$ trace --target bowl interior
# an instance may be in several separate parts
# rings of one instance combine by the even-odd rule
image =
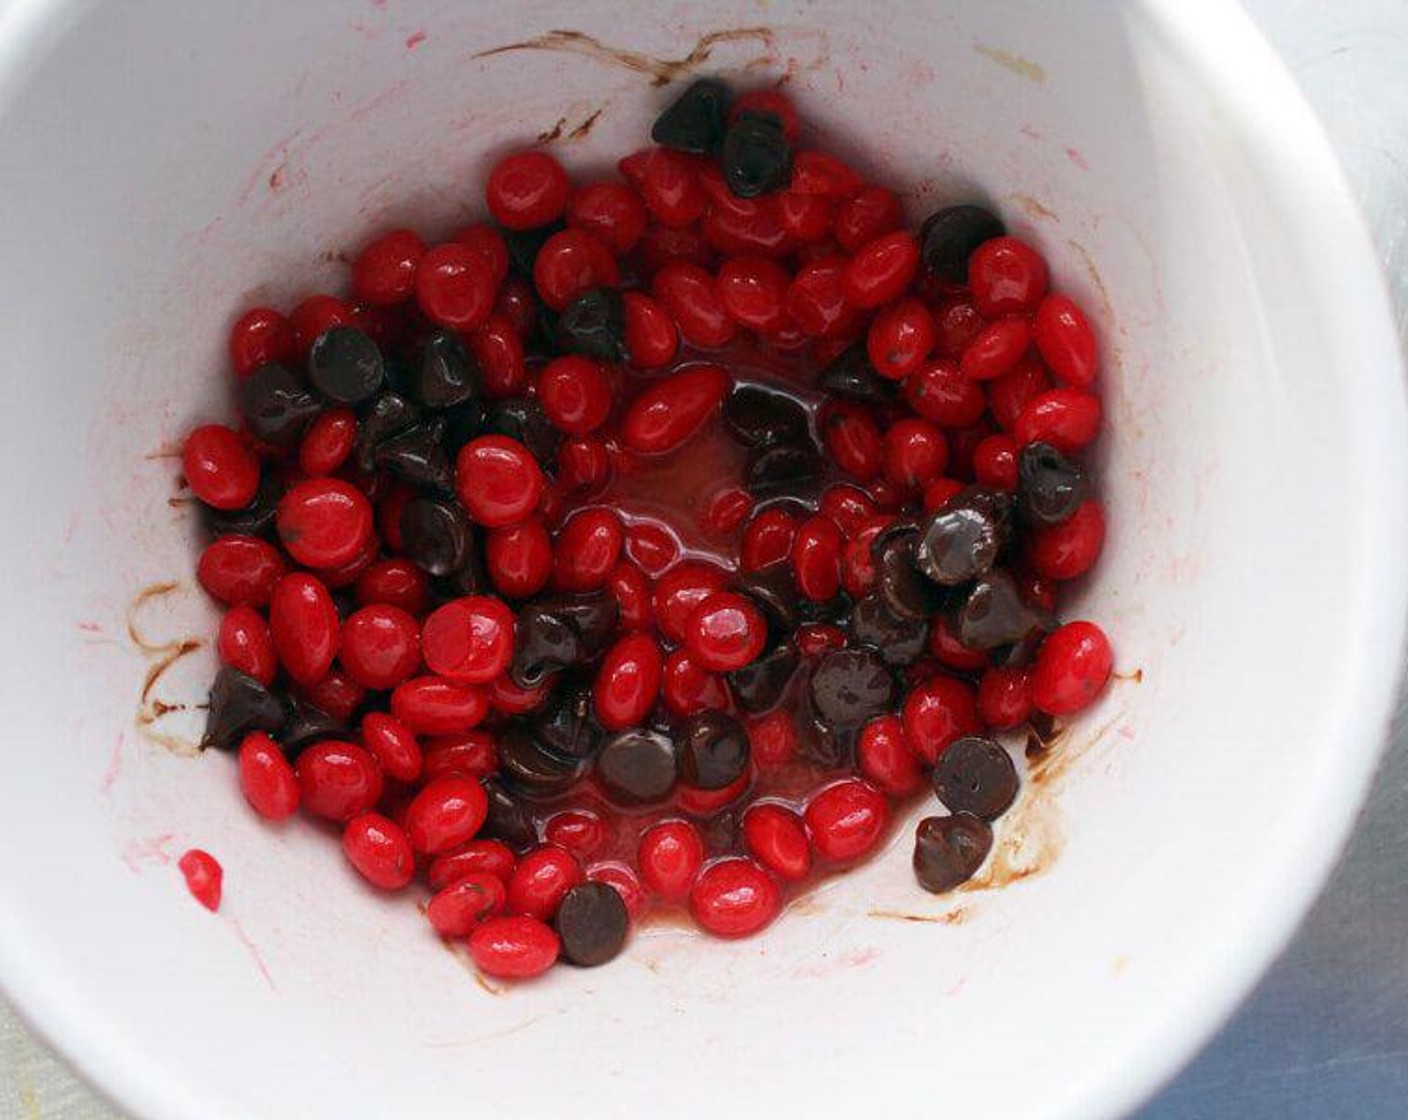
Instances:
[[[1367,248],[1324,145],[1289,83],[1238,14],[1216,6],[1197,30],[1160,4],[896,4],[880,21],[847,4],[467,4],[376,0],[364,5],[38,5],[0,45],[0,306],[13,422],[0,446],[7,643],[0,685],[10,725],[0,749],[0,980],[41,1028],[122,1103],[148,1116],[459,1115],[467,1102],[534,1113],[571,1101],[582,1115],[625,1115],[665,1099],[682,1116],[798,1099],[905,1111],[940,1085],[950,1107],[987,1101],[1001,1083],[1008,1115],[1100,1115],[1124,1108],[1169,1072],[1251,981],[1327,869],[1371,769],[1396,663],[1403,607],[1403,514],[1374,500],[1404,473],[1398,364]],[[227,416],[226,328],[242,307],[344,285],[343,250],[403,222],[433,237],[483,213],[479,184],[494,155],[541,134],[576,176],[608,172],[614,156],[644,142],[653,113],[696,71],[760,87],[784,77],[808,120],[849,155],[903,185],[914,218],[946,202],[984,197],[1052,260],[1056,281],[1096,315],[1105,342],[1103,476],[1112,530],[1102,565],[1071,611],[1102,622],[1115,641],[1121,680],[1072,730],[1001,829],[993,869],[975,889],[931,899],[913,886],[906,843],[812,895],[760,939],[707,945],[680,928],[647,928],[614,966],[491,994],[431,935],[414,905],[365,891],[319,829],[260,827],[239,800],[229,758],[186,751],[213,658],[180,643],[210,635],[213,615],[191,578],[196,531],[171,452],[192,422]],[[216,918],[190,904],[173,863],[186,846],[206,846],[226,865],[226,903]],[[1256,80],[1233,90],[1233,60]]]

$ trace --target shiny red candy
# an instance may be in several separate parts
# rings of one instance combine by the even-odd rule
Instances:
[[[381,814],[369,812],[353,817],[345,826],[342,837],[343,851],[350,863],[372,885],[385,890],[398,890],[410,884],[415,872],[414,854],[405,833],[397,824]]]
[[[522,521],[533,512],[542,496],[545,483],[541,467],[524,445],[508,437],[491,435],[477,438],[465,445],[458,454],[455,472],[456,493],[471,519],[489,528],[503,527]]]
[[[508,669],[513,654],[515,630],[515,614],[502,600],[488,596],[469,596],[449,601],[427,616],[422,627],[421,640],[425,663],[432,671],[450,680],[475,684],[487,684]]]
[[[697,829],[686,821],[665,821],[648,828],[641,837],[637,854],[637,863],[644,886],[659,899],[668,902],[680,902],[686,899],[704,861],[705,847]]]
[[[571,187],[566,172],[552,156],[542,151],[530,150],[508,155],[499,161],[490,172],[485,189],[487,204],[496,221],[510,230],[528,230],[547,225],[562,215],[567,206]]]
[[[197,497],[207,505],[220,510],[237,510],[251,504],[259,484],[259,463],[255,455],[236,433],[220,425],[205,425],[192,431],[184,444],[182,462],[186,482]]]
[[[341,625],[338,659],[351,679],[367,688],[379,690],[392,689],[415,674],[422,662],[422,646],[420,628],[414,617],[402,608],[385,604],[374,604],[355,611]]]
[[[698,876],[689,893],[689,909],[696,923],[707,932],[726,938],[749,936],[768,926],[780,913],[782,902],[781,892],[775,881],[757,865],[749,860],[734,858],[713,863]]]
[[[720,592],[707,597],[691,613],[686,629],[685,640],[687,646],[705,669],[714,672],[725,672],[742,668],[752,662],[763,652],[767,637],[767,623],[762,613],[752,600],[736,593]]]
[[[358,745],[344,741],[326,740],[314,744],[300,754],[294,767],[299,787],[301,806],[315,816],[343,822],[374,807],[380,799],[383,788],[383,778],[379,767],[370,753]]]

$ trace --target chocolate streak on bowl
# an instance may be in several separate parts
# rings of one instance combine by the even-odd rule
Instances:
[[[608,45],[582,32],[570,30],[553,30],[534,38],[477,52],[472,58],[479,59],[522,50],[542,50],[578,54],[649,76],[653,86],[663,86],[696,70],[708,60],[716,46],[729,42],[755,40],[765,47],[768,57],[776,57],[775,36],[770,28],[758,26],[717,31],[703,34],[685,57],[672,60],[656,58],[642,53]]]
[[[182,658],[204,647],[204,640],[193,637],[182,637],[163,643],[155,643],[144,637],[137,623],[139,613],[152,601],[164,598],[180,590],[181,584],[175,581],[164,581],[148,585],[135,595],[126,611],[126,632],[133,647],[150,663],[139,692],[134,724],[139,734],[179,757],[194,757],[200,753],[199,744],[181,736],[162,731],[158,725],[170,713],[187,711],[204,705],[167,702],[152,695],[158,682]]]

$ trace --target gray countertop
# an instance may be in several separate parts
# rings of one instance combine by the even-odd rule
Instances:
[[[1399,710],[1393,739],[1349,849],[1297,937],[1245,1004],[1191,1066],[1139,1114],[1139,1120],[1187,1120],[1226,1116],[1247,1120],[1316,1120],[1332,1117],[1385,1120],[1408,1117],[1408,858],[1408,708]],[[1408,327],[1408,0],[1247,0],[1247,6],[1291,67],[1323,120],[1359,196],[1394,283],[1401,333]],[[21,1027],[0,1004],[0,1120],[120,1120]]]

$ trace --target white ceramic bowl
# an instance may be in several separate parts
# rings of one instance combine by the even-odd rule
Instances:
[[[923,3],[471,4],[429,0],[141,5],[30,0],[0,7],[0,328],[7,370],[3,466],[4,737],[0,753],[0,982],[33,1025],[124,1107],[155,1120],[485,1115],[753,1115],[805,1101],[810,1115],[899,1115],[980,1108],[1005,1117],[1114,1116],[1153,1090],[1225,1016],[1284,940],[1331,865],[1372,771],[1396,677],[1405,605],[1405,412],[1398,357],[1372,252],[1325,141],[1286,75],[1240,13],[1227,3]],[[559,156],[580,172],[639,142],[669,91],[651,87],[663,57],[760,85],[785,72],[806,113],[859,160],[900,175],[916,217],[937,203],[985,193],[1100,320],[1106,352],[1104,474],[1112,532],[1105,560],[1077,609],[1108,626],[1125,677],[1079,725],[1001,833],[998,886],[933,900],[913,888],[904,842],[743,944],[704,943],[676,928],[646,931],[619,963],[489,995],[431,936],[409,900],[373,898],[311,827],[262,828],[239,802],[227,756],[184,757],[160,739],[190,733],[179,712],[143,723],[142,684],[184,635],[209,635],[212,615],[193,588],[190,510],[170,506],[178,464],[166,452],[191,422],[224,415],[223,337],[232,314],[255,299],[285,303],[344,274],[331,254],[394,222],[436,232],[477,211],[485,160],[564,121]],[[191,903],[170,860],[190,844],[211,848],[227,867],[226,903],[217,917]],[[203,650],[161,677],[148,700],[198,698],[211,666]],[[178,588],[131,611],[139,589],[173,579]]]

